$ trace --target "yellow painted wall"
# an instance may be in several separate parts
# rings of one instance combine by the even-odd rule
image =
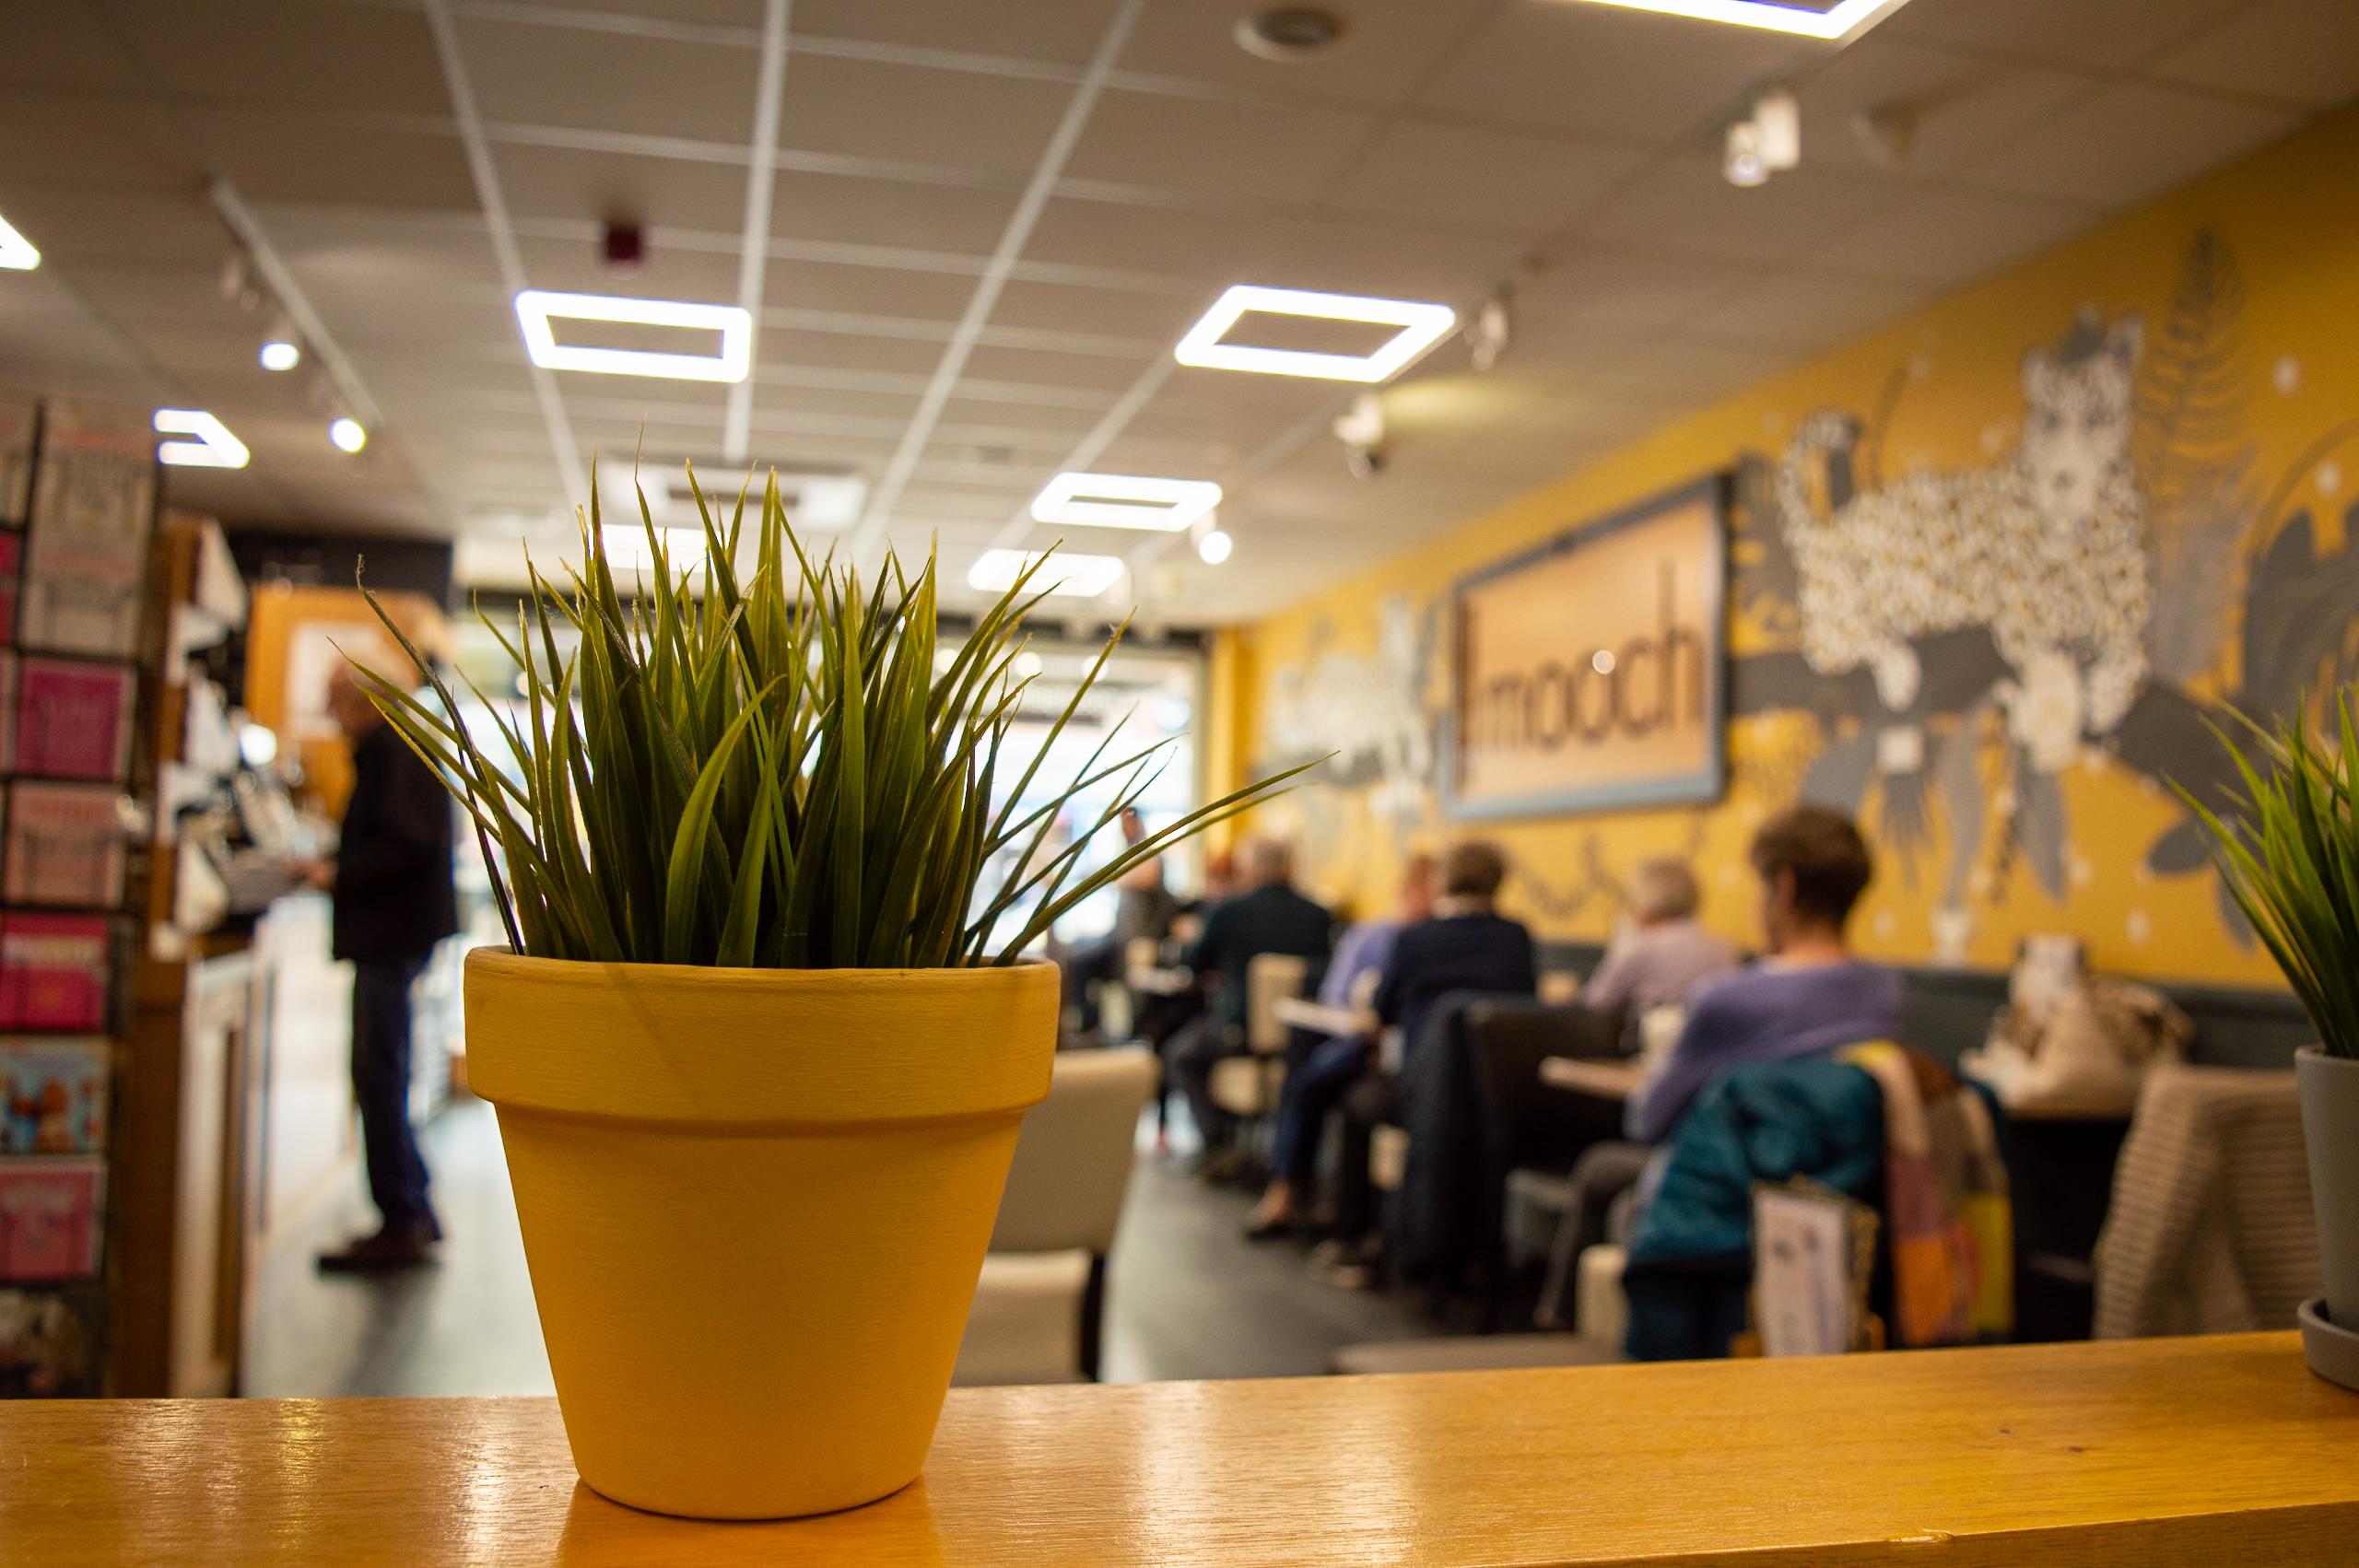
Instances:
[[[2197,234],[2213,232],[2242,284],[2242,310],[2224,341],[2238,389],[2231,443],[2249,450],[2229,567],[2237,591],[2212,647],[2177,689],[2212,702],[2239,691],[2247,565],[2302,515],[2337,568],[2353,493],[2359,490],[2359,442],[2343,438],[2359,410],[2359,111],[2349,111],[2049,254],[1745,392],[1225,639],[1214,731],[1248,739],[1215,750],[1240,768],[1212,782],[1231,785],[1246,767],[1290,759],[1300,750],[1273,730],[1302,682],[1370,683],[1402,662],[1386,649],[1381,616],[1414,625],[1461,573],[1756,452],[1777,462],[1799,422],[1825,408],[1874,419],[1895,374],[1907,379],[1882,427],[1882,474],[1971,469],[2004,461],[2025,416],[2025,353],[2060,339],[2085,309],[2110,322],[2140,315],[2149,355],[2165,336]],[[2077,932],[2099,966],[2130,973],[2245,982],[2275,978],[2264,957],[2231,936],[2209,871],[2163,875],[2143,865],[2151,845],[2180,814],[2155,779],[2123,766],[2101,734],[2054,778],[2070,827],[2071,886],[2060,899],[2002,847],[2011,764],[2001,722],[1984,748],[1986,842],[1970,862],[1969,928],[1938,940],[1935,915],[1952,837],[1941,825],[1913,858],[1887,852],[1855,928],[1861,947],[1879,956],[2004,966],[2025,931]],[[1794,799],[1804,766],[1837,739],[1806,712],[1789,711],[1731,724],[1728,797],[1709,810],[1645,811],[1485,825],[1520,862],[1512,902],[1547,937],[1596,939],[1612,928],[1616,878],[1644,854],[1686,850],[1704,870],[1710,925],[1750,940],[1753,891],[1742,861],[1749,832],[1765,813]],[[1384,904],[1402,850],[1449,835],[1426,772],[1391,786],[1315,784],[1261,812],[1258,822],[1300,837],[1316,892],[1360,909]],[[1447,679],[1446,618],[1430,653],[1405,679],[1428,720],[1439,712]],[[1730,646],[1734,659],[1795,646],[1796,638],[1732,607]],[[2160,509],[2151,513],[2159,595],[2192,552]],[[2344,675],[2359,634],[2359,596],[2305,614],[2336,617],[2342,661],[2314,669]],[[1863,824],[1883,843],[1883,791],[1870,790]],[[1740,517],[1733,548],[1744,556],[1761,519]],[[2281,572],[2275,606],[2296,585]]]

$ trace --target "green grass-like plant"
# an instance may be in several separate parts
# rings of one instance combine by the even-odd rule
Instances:
[[[2244,788],[2224,820],[2180,786],[2177,791],[2208,829],[2225,885],[2290,982],[2317,1029],[2328,1055],[2359,1059],[2359,735],[2351,692],[2344,691],[2335,703],[2336,746],[2314,739],[2300,714],[2272,731],[2249,723],[2255,743],[2246,751],[2219,731],[2214,731],[2236,763]]]
[[[1064,788],[1028,810],[1017,805],[1121,640],[1118,626],[1031,758],[1012,779],[1002,755],[1030,682],[1014,672],[1045,561],[1035,562],[982,616],[938,673],[935,556],[912,575],[890,554],[872,579],[804,552],[770,478],[749,525],[743,490],[723,523],[690,473],[707,547],[698,568],[675,570],[642,495],[640,509],[651,556],[640,596],[619,591],[594,497],[582,525],[585,564],[562,590],[534,568],[513,639],[482,616],[524,674],[521,724],[486,699],[511,757],[492,756],[461,723],[452,692],[380,605],[377,616],[429,682],[437,703],[373,670],[358,675],[384,718],[440,775],[478,833],[509,940],[516,953],[555,959],[773,968],[966,966],[1012,963],[1058,916],[1144,860],[1251,805],[1292,776],[1284,773],[1214,801],[1086,873],[1078,865],[1092,836],[1138,799],[1162,764],[1163,743],[1109,760],[1114,728]],[[1055,820],[1080,790],[1117,778],[1109,802],[1067,846],[1050,848]],[[742,581],[735,563],[750,524],[755,563]]]

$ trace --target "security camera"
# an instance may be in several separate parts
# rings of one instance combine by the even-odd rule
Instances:
[[[1375,477],[1384,463],[1387,426],[1381,404],[1374,393],[1363,393],[1332,423],[1332,432],[1344,447],[1347,471],[1355,477],[1363,480]]]

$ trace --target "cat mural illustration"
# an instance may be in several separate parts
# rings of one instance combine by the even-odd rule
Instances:
[[[2015,452],[1990,467],[1913,474],[1867,493],[1853,494],[1851,461],[1860,427],[1851,415],[1821,412],[1805,421],[1786,452],[1778,483],[1789,545],[1796,568],[1803,659],[1823,676],[1867,667],[1884,707],[1899,714],[1915,704],[1922,678],[1914,639],[1969,626],[1985,626],[2014,677],[1995,694],[2007,706],[2010,730],[2040,772],[2055,772],[2077,755],[2083,735],[2109,733],[2128,710],[2147,672],[2142,639],[2150,598],[2141,504],[2130,455],[2141,324],[2134,316],[2107,326],[2087,314],[2059,345],[2034,349],[2023,363],[2026,414]]]

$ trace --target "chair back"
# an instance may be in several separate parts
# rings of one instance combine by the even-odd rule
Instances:
[[[2115,1175],[2112,1199],[2096,1253],[2095,1337],[2104,1339],[2291,1328],[2300,1301],[2317,1293],[2322,1280],[2294,1074],[2164,1063],[2148,1074]]]
[[[1465,1030],[1474,1088],[1482,1116],[1486,1155],[1498,1179],[1520,1165],[1567,1168],[1591,1142],[1620,1137],[1620,1109],[1617,1106],[1551,1088],[1540,1081],[1540,1065],[1546,1058],[1619,1059],[1619,1031],[1614,1019],[1577,1004],[1567,1008],[1508,1000],[1485,1000],[1468,1009]]]
[[[1055,1058],[1049,1096],[1026,1115],[990,1246],[992,1252],[1039,1252],[1081,1248],[1101,1257],[1109,1250],[1133,1165],[1137,1125],[1156,1076],[1154,1055],[1142,1047],[1061,1051]]]
[[[1279,1000],[1300,997],[1310,971],[1309,960],[1295,955],[1262,953],[1250,959],[1246,970],[1246,1046],[1255,1055],[1274,1055],[1285,1051],[1289,1036],[1288,1027],[1276,1017],[1275,1006]]]

